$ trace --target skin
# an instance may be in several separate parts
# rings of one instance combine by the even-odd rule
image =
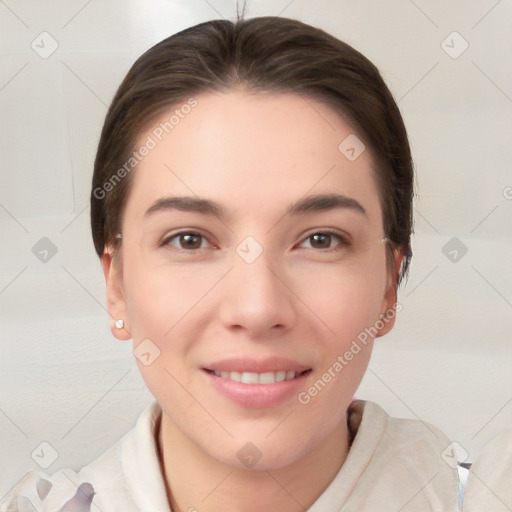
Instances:
[[[165,478],[173,510],[228,511],[278,510],[295,511],[307,509],[327,487],[345,461],[349,448],[345,413],[365,372],[372,349],[371,341],[306,405],[300,404],[296,395],[272,407],[254,410],[234,403],[209,385],[201,368],[208,362],[234,356],[258,359],[274,356],[287,357],[312,368],[301,390],[308,390],[365,329],[396,303],[396,281],[387,271],[381,206],[375,178],[374,162],[368,148],[352,163],[338,149],[338,144],[355,131],[337,114],[322,103],[293,94],[260,93],[255,95],[242,90],[196,95],[198,105],[137,165],[122,222],[122,241],[117,265],[107,249],[103,257],[109,311],[113,319],[124,319],[124,329],[111,328],[118,340],[133,339],[134,349],[147,337],[160,349],[160,356],[147,367],[137,360],[144,381],[163,409],[161,437]],[[230,215],[221,221],[217,216],[174,210],[159,211],[145,217],[145,212],[157,199],[167,196],[197,196],[219,202]],[[287,206],[307,195],[339,193],[359,201],[366,213],[347,208],[285,216]],[[264,250],[253,263],[246,263],[235,249],[250,234]],[[236,455],[247,442],[253,443],[263,455],[255,466],[248,470]],[[189,249],[178,236],[163,247],[159,243],[178,231],[199,232],[198,249]],[[336,238],[311,239],[311,235],[325,232],[328,228],[341,231],[349,245]],[[139,136],[142,142],[176,105]],[[377,335],[385,335],[393,326],[391,319]],[[402,255],[397,250],[395,264],[399,266]]]

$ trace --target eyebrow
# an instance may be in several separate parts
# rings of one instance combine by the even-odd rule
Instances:
[[[354,211],[367,216],[366,210],[357,200],[340,194],[319,194],[302,198],[288,207],[284,215],[296,215],[320,212],[336,209],[346,209]],[[162,197],[156,201],[146,211],[144,217],[148,217],[157,212],[172,210],[200,213],[206,215],[212,215],[224,220],[228,218],[228,212],[223,206],[211,200],[189,196]]]

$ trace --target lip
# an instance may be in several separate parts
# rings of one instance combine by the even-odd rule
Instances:
[[[276,406],[288,399],[297,395],[311,372],[311,368],[292,360],[280,358],[274,358],[262,360],[252,360],[236,358],[215,362],[202,367],[201,371],[208,384],[215,390],[241,407],[253,409],[263,409]],[[214,375],[212,371],[237,372],[250,372],[261,373],[283,371],[281,370],[294,371],[301,374],[292,379],[270,384],[247,384]]]
[[[293,371],[300,373],[312,368],[290,359],[273,357],[259,360],[258,359],[238,358],[231,358],[205,364],[202,368],[206,370],[234,372],[252,372],[259,373],[283,371]]]

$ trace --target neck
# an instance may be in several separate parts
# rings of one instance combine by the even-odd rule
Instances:
[[[264,510],[279,510],[283,512],[303,512],[309,508],[328,486],[340,469],[348,453],[349,447],[349,434],[346,421],[342,421],[318,446],[287,466],[265,470],[241,470],[225,464],[211,457],[175,426],[163,412],[159,435],[161,462],[171,508],[173,512],[211,512],[221,510],[225,512],[254,512]]]

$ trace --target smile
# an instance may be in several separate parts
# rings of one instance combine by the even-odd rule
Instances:
[[[244,408],[259,409],[274,407],[293,399],[301,389],[305,387],[312,369],[288,360],[278,359],[261,362],[237,359],[213,364],[209,367],[203,367],[202,372],[210,388],[233,403]]]
[[[273,384],[294,379],[311,370],[306,370],[302,372],[281,370],[274,372],[268,372],[258,373],[254,372],[220,371],[209,370],[217,377],[245,384]]]

